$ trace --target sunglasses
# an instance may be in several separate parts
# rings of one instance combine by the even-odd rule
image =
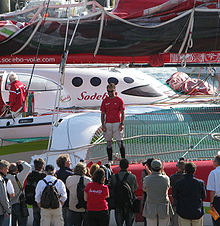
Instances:
[[[111,90],[110,92],[109,90],[106,92],[111,93],[112,93],[116,90]]]

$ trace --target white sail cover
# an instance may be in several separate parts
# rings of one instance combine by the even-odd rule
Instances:
[[[57,167],[56,162],[57,157],[61,154],[69,153],[72,164],[72,168],[78,163],[80,159],[85,159],[86,157],[88,147],[85,147],[90,144],[91,140],[94,135],[96,131],[101,125],[100,112],[94,111],[95,112],[80,113],[76,113],[72,115],[65,117],[62,121],[57,127],[53,126],[52,141],[50,151],[44,154],[40,155],[36,155],[32,157],[32,161],[37,158],[41,158],[45,160],[47,164],[51,164]]]
[[[96,131],[100,126],[101,125],[100,112],[91,112],[87,113],[77,113],[67,117],[63,120],[57,128],[54,128],[53,132],[53,136],[51,147],[51,151],[63,150],[67,150],[84,146],[90,144],[90,142],[93,136]]]

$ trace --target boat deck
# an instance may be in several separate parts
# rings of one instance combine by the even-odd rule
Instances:
[[[141,162],[147,158],[154,157],[166,161],[176,161],[183,156],[188,159],[211,159],[220,149],[220,107],[216,106],[217,107],[188,107],[172,108],[141,114],[132,114],[127,116],[125,120],[125,128],[124,141],[123,141],[126,151],[126,157],[132,162]],[[106,144],[102,133],[99,129],[91,142],[97,143],[88,149],[87,159],[92,160],[107,160],[106,151]],[[114,160],[116,165],[120,159],[120,152],[116,142],[113,143]]]

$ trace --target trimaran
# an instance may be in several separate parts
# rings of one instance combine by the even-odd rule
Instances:
[[[218,1],[200,0],[187,1],[183,0],[167,0],[155,1],[157,5],[137,11],[132,14],[118,11],[124,2],[119,0],[116,9],[110,13],[98,4],[92,2],[102,10],[91,16],[79,17],[66,20],[46,18],[47,10],[45,16],[32,22],[13,35],[0,42],[1,54],[0,63],[26,63],[28,59],[35,56],[34,63],[42,61],[46,54],[54,59],[53,63],[60,61],[60,84],[62,84],[66,63],[123,63],[159,66],[169,63],[183,65],[196,63],[201,64],[219,64],[219,33],[218,29],[219,17]],[[220,109],[216,106],[206,108],[207,115],[203,113],[205,108],[171,109],[172,113],[167,110],[154,113],[130,114],[127,118],[127,128],[134,132],[134,126],[137,134],[126,141],[127,151],[130,144],[131,150],[138,149],[136,155],[139,159],[153,156],[163,158],[168,161],[165,157],[176,153],[175,160],[177,156],[194,156],[197,160],[201,155],[205,158],[211,158],[219,149],[219,122],[218,117]],[[97,156],[91,154],[100,152],[106,144],[100,138],[99,124],[97,123],[96,136],[94,144],[89,144],[89,155],[86,155],[88,161],[92,156],[94,161],[98,160]],[[196,162],[198,166],[197,175],[206,181],[208,173],[212,168],[211,161]],[[139,164],[133,164],[130,169],[137,175],[140,188],[137,195],[141,196],[141,190],[140,173],[144,167]],[[159,125],[155,117],[162,114],[163,118],[160,129],[171,131],[164,134],[158,133]],[[165,166],[168,175],[175,172],[175,163],[168,162]],[[143,134],[147,122],[146,117],[151,117],[150,133]],[[204,149],[201,145],[207,140],[216,146]],[[156,144],[157,150],[167,149],[166,155],[162,152],[149,152]],[[85,150],[84,146],[71,151],[74,157],[78,160],[76,153],[81,150]],[[178,143],[180,150],[171,151],[171,146]],[[201,122],[209,129],[202,132]],[[49,162],[49,156],[55,156],[60,153],[52,153],[46,156]],[[163,144],[159,137],[168,138]],[[2,15],[3,20],[8,19],[8,15]],[[186,142],[188,149],[182,149]],[[115,152],[115,161],[117,164],[118,158]],[[132,153],[128,153],[128,157],[133,158]],[[209,206],[207,198],[204,206]],[[88,117],[92,117],[97,120],[97,115]],[[152,144],[151,148],[145,148]],[[158,147],[161,141],[162,146]]]

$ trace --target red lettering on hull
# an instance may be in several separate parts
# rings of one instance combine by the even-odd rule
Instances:
[[[83,91],[80,95],[80,97],[76,99],[81,101],[84,100],[102,100],[106,98],[107,97],[107,93],[106,92],[102,95],[103,94],[98,94],[95,92],[94,94],[90,95],[88,95],[86,91]]]

